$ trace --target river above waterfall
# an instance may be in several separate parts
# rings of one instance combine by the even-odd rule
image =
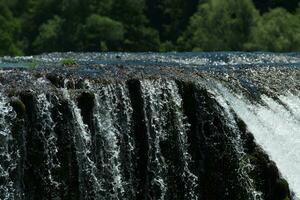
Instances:
[[[228,52],[213,53],[56,53],[25,57],[0,57],[0,157],[0,199],[173,199],[197,199],[204,200],[231,199],[252,200],[256,199],[275,200],[296,199],[300,197],[300,54],[294,53],[287,54]]]

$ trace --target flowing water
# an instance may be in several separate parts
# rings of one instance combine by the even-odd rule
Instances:
[[[160,80],[154,81],[147,80],[142,82],[143,99],[146,106],[145,107],[147,131],[148,139],[150,143],[149,154],[150,166],[150,170],[154,177],[152,179],[150,184],[156,189],[155,193],[159,194],[158,199],[164,199],[172,194],[167,194],[169,188],[173,187],[180,182],[183,185],[175,187],[183,187],[186,192],[183,198],[190,199],[197,199],[197,195],[193,194],[195,189],[197,177],[189,170],[189,163],[191,159],[187,149],[187,138],[186,131],[189,125],[184,123],[185,119],[182,110],[182,101],[179,95],[177,86],[174,81],[164,81]],[[167,145],[168,141],[173,141],[176,154],[178,154],[180,160],[176,161],[170,158],[170,155],[164,155],[165,153],[162,144]],[[181,180],[172,180],[172,177],[168,176],[168,173],[180,173]],[[181,168],[180,171],[175,172],[175,168]],[[168,154],[173,152],[165,152]]]
[[[276,98],[272,98],[265,95],[260,96],[262,101],[260,104],[254,103],[240,94],[235,94],[220,84],[218,84],[218,93],[247,125],[250,131],[254,136],[256,140],[271,157],[276,163],[281,173],[288,181],[291,187],[298,197],[300,196],[300,180],[298,175],[300,172],[300,158],[299,154],[300,150],[300,127],[299,112],[300,106],[299,97],[290,93],[283,95],[283,94]]]
[[[69,53],[45,55],[32,57],[1,58],[0,87],[0,199],[10,200],[53,199],[57,200],[74,199],[167,200],[171,199],[204,200],[279,200],[296,199],[300,197],[300,73],[299,67],[300,59],[297,54],[281,54],[259,53],[255,54],[233,53],[184,53],[152,54],[148,53],[130,54],[125,53],[91,54],[76,54]],[[79,66],[67,68],[61,66],[60,61],[67,57],[74,57]],[[32,61],[39,64],[37,69],[26,69]]]
[[[1,112],[0,117],[0,139],[1,143],[0,152],[1,159],[0,164],[1,162],[0,169],[1,184],[0,189],[0,198],[6,200],[12,199],[14,195],[20,195],[17,190],[19,188],[14,188],[14,183],[10,176],[10,172],[15,170],[17,166],[17,161],[19,156],[17,150],[15,150],[11,151],[9,147],[11,145],[12,141],[11,133],[10,129],[11,127],[10,120],[13,120],[15,116],[14,115],[12,107],[8,104],[7,98],[3,97],[2,93],[0,96],[0,108]]]

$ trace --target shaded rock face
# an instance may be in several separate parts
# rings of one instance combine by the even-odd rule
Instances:
[[[164,79],[130,79],[119,81],[104,81],[72,79],[51,73],[37,78],[36,83],[24,88],[18,86],[12,91],[10,86],[6,85],[0,92],[0,147],[0,199],[31,199],[35,200],[50,199],[63,200],[70,199],[109,199],[148,200],[153,199],[248,200],[256,199],[283,200],[291,197],[288,184],[281,176],[275,164],[255,142],[254,138],[244,121],[231,110],[227,110],[210,87],[186,80]]]

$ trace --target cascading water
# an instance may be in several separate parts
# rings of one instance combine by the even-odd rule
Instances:
[[[57,195],[59,184],[55,178],[54,174],[56,169],[59,167],[59,163],[57,159],[57,146],[56,141],[57,143],[57,137],[54,131],[53,132],[54,124],[51,114],[50,110],[52,109],[52,105],[49,101],[44,93],[42,93],[37,95],[37,108],[38,112],[34,121],[36,122],[40,122],[41,124],[40,128],[37,131],[39,132],[39,136],[43,142],[44,156],[43,154],[45,165],[44,179],[44,183],[50,188],[52,193],[49,196],[53,197]]]
[[[155,199],[169,199],[173,195],[167,193],[174,193],[178,190],[185,190],[181,197],[177,197],[175,198],[198,199],[194,193],[197,178],[189,169],[190,156],[187,150],[187,138],[186,131],[189,125],[184,123],[185,119],[182,112],[182,101],[179,95],[177,86],[174,81],[166,81],[158,80],[154,81],[146,80],[141,83],[143,94],[143,99],[145,103],[145,109],[148,140],[150,144],[148,154],[150,162],[149,169],[153,175],[151,178],[151,185],[153,189],[153,194],[158,195]],[[177,179],[172,179],[172,177],[167,174],[173,174],[175,173],[179,173]],[[179,158],[174,158],[170,157],[169,153],[176,153]],[[169,150],[165,149],[169,145],[175,145],[169,149],[174,149],[174,152],[169,152]]]
[[[128,93],[124,84],[110,84],[101,88],[93,88],[95,95],[95,112],[94,116],[96,125],[96,131],[94,134],[93,148],[94,146],[94,156],[97,168],[100,169],[100,178],[103,191],[105,193],[104,198],[107,199],[133,199],[134,197],[133,172],[132,161],[134,146],[134,142],[130,133],[131,113],[130,101],[128,97]],[[97,150],[101,152],[101,154],[97,154]],[[123,157],[129,160],[122,160]],[[128,177],[124,177],[126,173]]]
[[[282,175],[286,178],[298,198],[300,194],[300,180],[298,175],[300,172],[299,163],[300,165],[300,159],[299,155],[300,149],[299,145],[300,139],[300,131],[299,110],[300,106],[299,101],[299,97],[289,93],[286,95],[281,95],[274,99],[265,95],[261,95],[262,104],[253,103],[242,95],[240,94],[235,94],[220,84],[218,84],[218,92],[240,118],[247,124],[249,131],[253,134],[257,141],[276,163]]]
[[[14,187],[14,183],[10,176],[10,172],[16,170],[19,155],[17,150],[13,150],[9,147],[12,142],[11,132],[10,130],[11,126],[11,122],[15,117],[13,112],[13,108],[9,105],[8,100],[0,92],[0,150],[0,176],[1,180],[0,191],[0,198],[4,200],[14,199],[15,195],[21,198],[21,195],[18,190],[19,188]]]
[[[299,67],[300,59],[295,55],[224,53],[210,54],[178,53],[162,54],[75,54],[69,53],[38,56],[30,58],[40,63],[40,68],[33,70],[14,68],[14,63],[26,67],[29,58],[2,58],[3,66],[12,68],[0,70],[0,199],[11,200],[75,199],[82,200],[107,199],[118,200],[171,200],[176,199],[201,200],[296,200],[300,195],[300,161],[299,134],[300,126]],[[77,64],[68,68],[59,63],[62,57],[74,57]]]
[[[100,183],[95,174],[96,174],[97,169],[94,163],[90,157],[91,149],[90,151],[91,141],[91,137],[86,124],[84,124],[81,114],[79,109],[74,101],[70,96],[69,91],[65,88],[62,89],[63,97],[67,100],[70,105],[71,109],[72,117],[74,121],[74,131],[73,129],[75,135],[73,136],[74,144],[76,148],[76,155],[78,164],[79,176],[78,176],[80,195],[80,199],[88,199],[92,196],[95,198],[100,198],[101,196],[99,195],[101,187]]]
[[[258,200],[263,199],[262,196],[261,192],[256,190],[254,183],[254,180],[250,177],[249,172],[250,174],[254,166],[251,165],[250,161],[245,152],[242,142],[241,135],[239,131],[238,126],[235,121],[234,116],[231,112],[230,108],[225,101],[217,96],[216,99],[218,102],[224,109],[227,121],[228,127],[229,125],[233,134],[233,135],[227,137],[231,137],[231,141],[236,151],[239,163],[238,172],[240,174],[239,178],[242,184],[243,184],[249,195],[248,199]]]

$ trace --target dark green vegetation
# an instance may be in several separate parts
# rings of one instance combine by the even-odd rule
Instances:
[[[300,9],[298,8],[299,0],[165,0],[161,1],[157,0],[46,0],[0,0],[0,55],[17,55],[38,54],[43,52],[66,51],[191,51],[234,51],[238,50],[247,51],[300,51]]]

